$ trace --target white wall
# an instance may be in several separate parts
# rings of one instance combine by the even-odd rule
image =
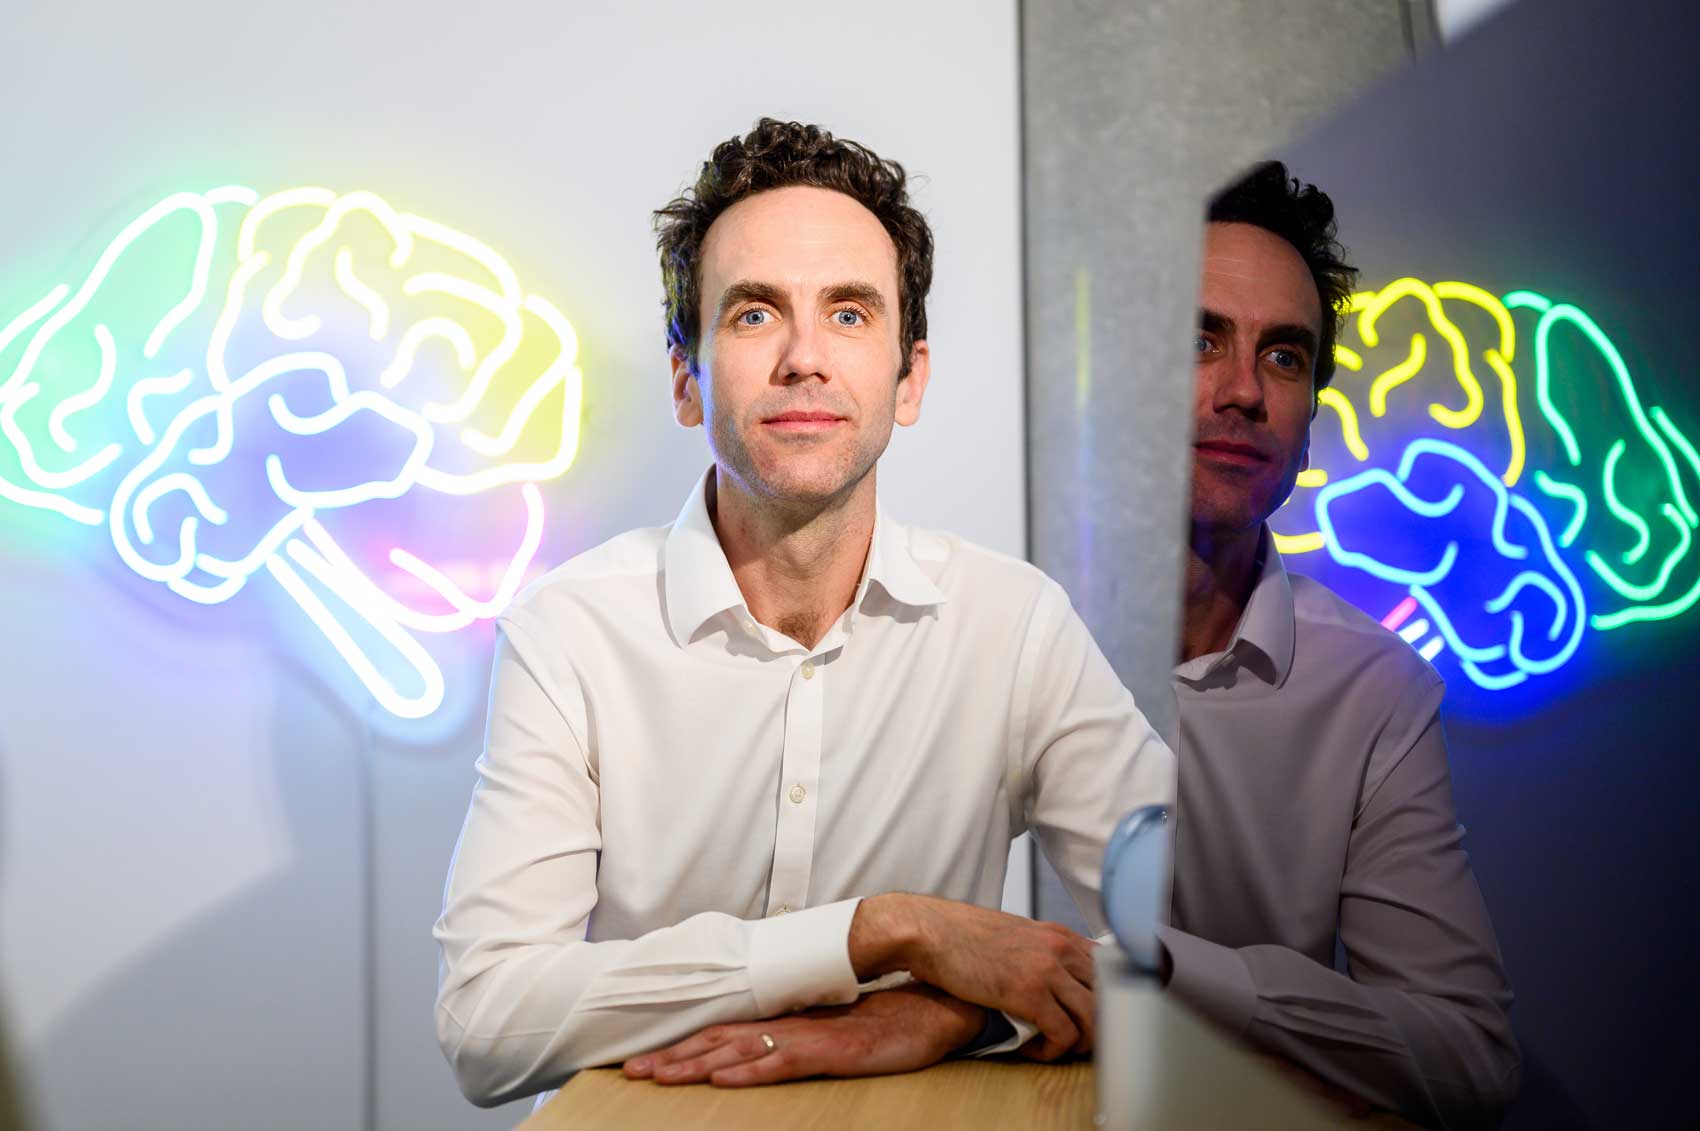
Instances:
[[[1513,0],[1434,0],[1436,18],[1443,42],[1450,43],[1467,34],[1483,21],[1510,5]]]
[[[465,228],[522,264],[528,285],[557,302],[579,329],[587,392],[579,460],[546,491],[552,520],[539,561],[554,562],[630,526],[668,521],[707,457],[701,439],[671,425],[649,212],[686,182],[712,145],[765,113],[821,122],[909,165],[939,240],[931,339],[935,374],[922,424],[897,437],[881,471],[886,504],[908,521],[948,527],[1011,554],[1024,551],[1016,22],[1013,2],[867,0],[855,6],[398,2],[274,6],[68,0],[9,8],[0,129],[0,324],[62,276],[87,269],[87,251],[150,202],[176,190],[240,182],[266,191],[304,183],[373,190],[414,211]],[[490,638],[473,631],[433,649],[451,679],[450,707],[421,725],[388,723],[363,700],[327,646],[258,593],[210,610],[188,605],[114,565],[109,546],[0,501],[0,994],[32,1109],[44,1128],[227,1126],[345,1128],[512,1126],[514,1110],[481,1115],[460,1100],[431,1036],[435,952],[428,933],[471,782]]]

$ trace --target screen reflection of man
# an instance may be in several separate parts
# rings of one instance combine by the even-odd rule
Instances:
[[[1512,996],[1488,914],[1461,843],[1441,722],[1442,680],[1405,642],[1310,578],[1287,573],[1266,524],[1305,466],[1317,393],[1333,376],[1333,340],[1356,273],[1344,263],[1329,198],[1268,162],[1217,196],[1209,207],[1196,349],[1195,435],[1182,656],[1173,679],[1179,706],[1179,797],[1172,924],[1162,932],[1171,990],[1232,1031],[1363,1101],[1427,1123],[1461,1126],[1495,1123],[1518,1089],[1520,1060],[1507,1015]],[[1346,961],[1335,969],[1337,940]]]

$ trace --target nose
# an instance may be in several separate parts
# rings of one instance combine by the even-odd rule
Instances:
[[[805,318],[794,320],[788,325],[784,346],[775,370],[775,382],[785,385],[795,384],[811,378],[817,378],[823,382],[828,380],[829,350],[825,329],[814,319]]]
[[[1211,402],[1214,412],[1237,411],[1254,420],[1262,419],[1265,407],[1263,379],[1258,367],[1257,349],[1254,345],[1234,348],[1229,355],[1210,368],[1205,379],[1213,381]]]

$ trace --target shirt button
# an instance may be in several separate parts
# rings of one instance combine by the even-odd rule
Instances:
[[[772,916],[778,916],[786,914],[789,910],[788,906],[784,905],[781,905],[772,912]]]
[[[749,619],[743,620],[743,628],[749,633],[754,634],[758,631],[755,622]]]
[[[801,674],[805,680],[811,679],[815,673],[816,667],[812,660],[805,660],[801,666]]]
[[[801,804],[804,800],[806,796],[806,790],[800,783],[793,786],[788,795],[791,801],[795,804]]]

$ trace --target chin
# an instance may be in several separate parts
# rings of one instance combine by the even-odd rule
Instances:
[[[856,451],[837,446],[836,450],[769,450],[758,453],[755,462],[758,480],[773,497],[802,502],[824,502],[832,500],[855,486],[873,468],[874,460],[869,459],[864,467]]]
[[[821,466],[812,460],[778,458],[758,464],[747,478],[770,498],[799,502],[825,502],[839,495],[850,482],[851,477],[842,466]]]
[[[1266,518],[1263,512],[1244,496],[1228,499],[1200,498],[1195,496],[1191,509],[1191,522],[1194,527],[1226,533],[1237,533],[1258,528]]]
[[[845,476],[821,476],[807,475],[787,476],[782,474],[767,479],[765,482],[773,497],[799,503],[824,504],[840,496],[851,484]]]

